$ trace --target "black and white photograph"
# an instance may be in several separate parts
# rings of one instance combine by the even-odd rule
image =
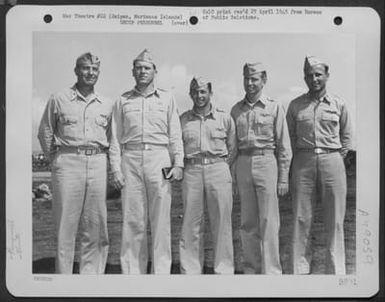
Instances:
[[[24,76],[11,81],[7,97],[9,124],[22,123],[18,128],[7,127],[7,147],[17,151],[7,152],[7,255],[7,282],[19,295],[78,296],[182,296],[257,297],[304,296],[309,288],[316,297],[368,296],[378,290],[378,175],[377,140],[369,142],[365,129],[377,137],[379,120],[372,115],[379,111],[379,20],[367,23],[364,29],[352,24],[352,19],[373,20],[374,11],[362,9],[234,7],[230,8],[103,7],[30,8],[20,8],[9,15],[10,30],[23,32],[28,50],[13,42],[6,45],[19,51],[7,57]],[[31,11],[37,18],[28,18],[31,26],[18,28],[14,19]],[[17,180],[24,184],[18,192],[8,190]],[[23,272],[24,285],[14,279],[16,271]],[[18,180],[19,169],[30,170]],[[213,284],[222,284],[221,292],[214,291]],[[14,139],[20,134],[25,135],[22,141]],[[83,290],[78,290],[76,284],[84,284]],[[372,181],[364,177],[370,173]]]

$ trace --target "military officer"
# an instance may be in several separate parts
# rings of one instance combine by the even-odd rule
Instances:
[[[328,92],[326,86],[329,76],[329,68],[326,63],[315,57],[305,57],[304,70],[304,79],[308,87],[308,92],[295,99],[290,103],[287,114],[287,119],[294,156],[291,173],[291,193],[293,201],[294,220],[293,251],[293,274],[311,274],[311,263],[310,240],[309,236],[318,188],[323,209],[326,232],[326,265],[327,273],[338,274],[345,274],[345,260],[343,224],[344,220],[346,203],[346,176],[343,158],[351,147],[352,130],[351,125],[351,120],[344,101],[340,98]]]
[[[184,216],[180,244],[180,254],[181,272],[185,274],[198,274],[202,273],[204,257],[203,245],[204,237],[204,209],[206,203],[213,239],[214,261],[214,273],[219,274],[234,274],[231,214],[232,210],[232,179],[229,167],[233,160],[236,149],[235,124],[230,115],[221,109],[214,107],[211,102],[212,92],[212,84],[201,77],[194,77],[190,84],[190,95],[194,104],[192,109],[185,112],[181,117],[181,121],[185,158],[185,165],[183,187]]]
[[[266,70],[262,63],[245,63],[243,70],[245,97],[233,106],[231,113],[236,125],[238,148],[238,155],[235,167],[235,174],[241,205],[241,236],[243,251],[243,268],[245,274],[282,274],[279,253],[279,230],[280,222],[277,193],[282,196],[288,192],[288,174],[292,153],[291,155],[290,141],[284,111],[281,105],[262,92],[267,80]]]
[[[109,137],[112,108],[112,102],[95,92],[94,87],[100,72],[100,62],[98,58],[90,53],[86,53],[77,58],[75,70],[77,81],[75,85],[65,91],[52,95],[48,102],[41,120],[38,136],[42,149],[51,163],[52,171],[53,203],[54,220],[56,224],[57,240],[56,272],[62,274],[71,274],[73,269],[75,240],[79,224],[81,222],[80,253],[80,274],[104,274],[109,245],[107,229],[106,208],[107,160],[106,152],[109,145]]]
[[[147,270],[148,257],[147,236],[147,225],[149,220],[151,229],[152,247],[150,252],[152,260],[152,272],[156,274],[169,274],[171,269],[171,241],[170,232],[171,186],[170,181],[182,180],[183,174],[183,148],[180,122],[174,98],[171,93],[156,87],[154,81],[157,70],[151,53],[146,49],[134,60],[132,72],[137,85],[131,90],[122,94],[114,105],[112,123],[112,135],[110,152],[111,168],[113,172],[113,183],[118,188],[123,188],[122,193],[123,227],[122,225],[121,265],[123,274],[145,274]],[[166,176],[169,180],[162,177],[162,168],[171,168]]]

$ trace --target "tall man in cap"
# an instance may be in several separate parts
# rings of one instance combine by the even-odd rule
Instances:
[[[266,274],[282,274],[279,253],[279,230],[280,222],[277,192],[280,197],[288,192],[288,174],[291,158],[290,141],[284,111],[281,105],[264,94],[263,89],[267,80],[266,70],[261,63],[246,63],[243,69],[245,97],[232,108],[231,114],[235,121],[237,134],[238,148],[238,156],[235,168],[235,172],[241,205],[241,234],[244,262],[244,273],[249,274],[259,273]]]
[[[327,92],[326,86],[329,76],[329,68],[327,64],[314,57],[306,57],[304,67],[304,79],[310,91],[295,99],[290,103],[287,114],[287,120],[294,154],[291,175],[291,193],[293,200],[294,224],[293,249],[293,274],[310,274],[311,257],[310,246],[311,241],[309,236],[318,188],[323,209],[326,231],[326,267],[328,273],[337,274],[345,274],[345,259],[343,226],[346,202],[346,176],[343,158],[351,147],[352,137],[351,120],[344,102],[338,97]]]
[[[194,104],[192,110],[188,110],[181,116],[181,120],[185,157],[185,167],[183,185],[184,218],[180,243],[180,254],[181,272],[185,274],[198,274],[202,273],[204,257],[203,244],[204,238],[204,209],[206,203],[213,237],[214,261],[214,273],[219,274],[234,274],[231,214],[232,210],[232,179],[229,167],[233,160],[236,147],[235,125],[230,115],[222,110],[213,106],[211,102],[212,92],[212,84],[202,78],[193,78],[190,84],[190,95]]]
[[[112,103],[94,91],[94,86],[98,79],[100,63],[99,59],[90,53],[86,53],[77,58],[75,70],[77,81],[74,86],[62,92],[52,95],[48,102],[40,124],[38,136],[43,151],[52,164],[53,209],[57,235],[56,273],[71,274],[73,267],[75,240],[79,224],[81,224],[80,251],[80,274],[104,274],[108,251],[107,214],[106,208],[107,160],[106,152],[109,145],[109,136],[112,111]]]
[[[170,234],[171,186],[170,181],[182,180],[183,174],[183,148],[180,123],[174,98],[171,93],[155,87],[154,80],[157,70],[150,51],[145,50],[134,60],[132,73],[137,85],[131,90],[122,94],[115,104],[113,109],[112,136],[110,152],[110,157],[114,183],[117,188],[123,188],[122,194],[123,225],[122,229],[121,264],[123,274],[146,274],[148,259],[147,234],[147,225],[149,220],[151,229],[152,247],[150,252],[152,257],[152,272],[156,274],[169,274],[171,269],[171,239]],[[162,175],[162,168],[171,167],[166,180]]]

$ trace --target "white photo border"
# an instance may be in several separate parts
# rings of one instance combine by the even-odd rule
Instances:
[[[380,18],[372,8],[328,7],[314,7],[310,9],[322,11],[322,16],[295,16],[275,14],[261,17],[254,27],[250,26],[251,21],[231,20],[224,22],[217,20],[204,20],[202,7],[78,6],[16,6],[9,11],[7,17],[7,34],[6,106],[7,110],[6,133],[6,183],[6,286],[14,296],[134,297],[309,297],[368,297],[373,295],[379,290],[379,177],[380,139],[379,135],[380,89]],[[168,276],[142,275],[129,276],[119,275],[88,276],[76,275],[41,275],[37,278],[32,272],[32,239],[31,168],[31,147],[32,77],[32,41],[34,32],[79,32],[79,30],[87,32],[142,32],[229,33],[312,33],[353,34],[355,38],[355,79],[357,157],[356,266],[355,276],[315,275],[305,276],[289,275],[277,276],[255,275],[239,275],[229,276],[207,275],[192,276],[172,275]],[[167,21],[162,26],[137,24],[133,26],[121,24],[115,20],[75,19],[70,21],[63,17],[64,13],[72,14],[97,15],[101,13],[114,13],[117,11],[123,15],[144,14],[181,14],[184,21],[196,15],[200,21],[197,25],[173,26]],[[343,26],[335,26],[332,21],[335,16],[343,16]],[[52,15],[54,22],[49,25],[42,20],[46,14]],[[211,7],[215,11],[223,8]]]

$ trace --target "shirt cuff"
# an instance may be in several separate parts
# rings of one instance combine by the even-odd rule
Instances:
[[[119,172],[121,171],[120,164],[112,164],[111,163],[110,168],[111,173]]]
[[[287,184],[289,181],[289,176],[288,174],[290,173],[286,172],[281,172],[280,174],[279,172],[278,183],[285,184]]]
[[[180,156],[176,157],[175,158],[173,165],[173,166],[178,167],[184,168],[184,164],[183,157],[178,157]]]

